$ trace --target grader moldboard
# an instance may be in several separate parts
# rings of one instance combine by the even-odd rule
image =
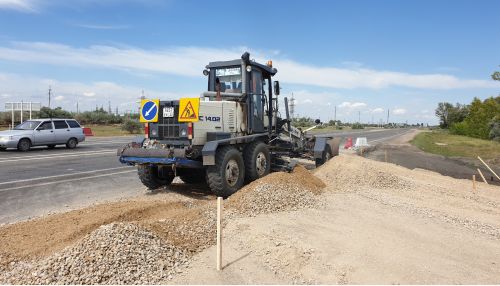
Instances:
[[[208,89],[198,98],[191,98],[158,102],[157,119],[153,122],[146,123],[146,137],[138,137],[133,142],[118,150],[119,161],[125,164],[137,165],[139,178],[146,187],[154,189],[170,184],[175,177],[179,176],[185,183],[201,183],[206,181],[209,187],[217,196],[228,197],[247,183],[264,176],[272,171],[293,169],[294,161],[289,158],[307,158],[315,161],[317,167],[338,154],[340,139],[320,136],[306,136],[305,132],[292,126],[288,110],[288,100],[284,98],[286,118],[281,118],[278,106],[279,82],[271,79],[277,72],[270,60],[266,65],[250,60],[250,54],[246,51],[239,60],[210,62],[202,73],[208,78]],[[152,104],[144,114],[156,109]],[[318,119],[315,124],[321,124]]]

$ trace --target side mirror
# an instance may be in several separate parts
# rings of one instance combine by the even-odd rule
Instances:
[[[207,76],[208,76],[209,72],[207,69],[204,69],[203,72],[204,75]]]
[[[275,95],[279,95],[280,93],[280,88],[279,81],[274,81],[274,93]]]

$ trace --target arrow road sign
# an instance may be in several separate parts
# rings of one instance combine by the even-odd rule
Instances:
[[[141,102],[141,112],[140,121],[143,122],[157,122],[158,118],[159,102],[159,100],[152,100],[146,99]]]

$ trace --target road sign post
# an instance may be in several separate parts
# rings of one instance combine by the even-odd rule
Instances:
[[[20,101],[22,102],[6,102],[5,105],[5,109],[6,111],[10,110],[11,112],[11,117],[12,127],[10,128],[14,128],[15,124],[15,111],[20,111],[21,113],[20,120],[22,124],[23,120],[23,112],[29,110],[30,118],[31,121],[32,117],[32,111],[40,111],[41,109],[41,103],[37,102],[26,102]]]

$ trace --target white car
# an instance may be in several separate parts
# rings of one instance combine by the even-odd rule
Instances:
[[[57,145],[66,145],[66,147],[71,149],[76,147],[78,143],[85,140],[85,136],[83,130],[78,122],[73,119],[36,119],[32,120],[28,120],[17,126],[12,130],[0,131],[0,152],[8,148],[16,148],[20,151],[27,151],[34,146],[46,146],[49,148],[53,148]]]

